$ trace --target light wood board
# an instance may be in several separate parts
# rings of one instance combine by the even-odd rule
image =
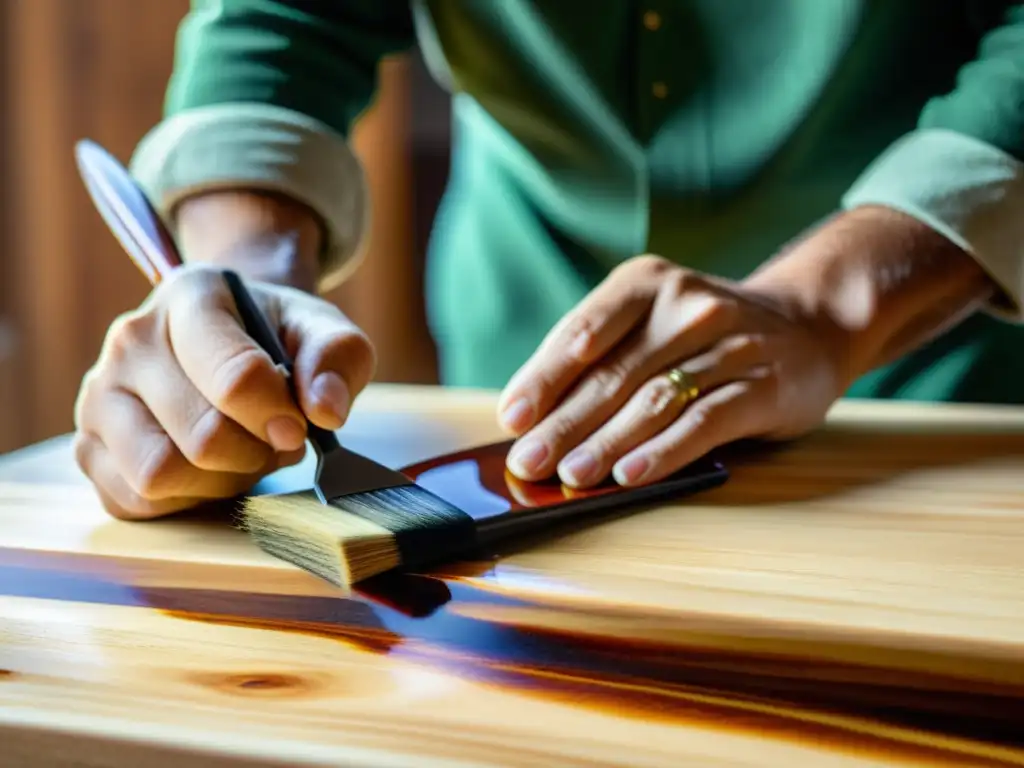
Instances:
[[[88,487],[69,478],[65,442],[8,461],[8,468],[34,466],[33,482],[20,482],[0,465],[0,765],[721,766],[1024,765],[1024,409],[843,402],[820,432],[774,451],[734,457],[728,485],[681,503],[557,532],[437,572],[374,586],[375,596],[347,596],[257,549],[221,515],[131,525],[106,518]],[[360,400],[347,443],[395,466],[497,437],[493,394],[376,386]],[[41,483],[38,467],[48,463],[61,482]]]

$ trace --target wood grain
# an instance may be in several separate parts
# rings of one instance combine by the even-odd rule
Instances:
[[[358,598],[341,598],[326,584],[262,553],[228,523],[226,511],[142,525],[107,519],[85,484],[0,484],[0,739],[14,758],[91,765],[309,765],[426,766],[1023,765],[1024,746],[1024,409],[843,402],[819,433],[771,451],[732,451],[730,484],[685,503],[565,529],[423,575],[394,576],[367,584]],[[358,404],[349,439],[395,464],[494,438],[493,395],[375,386]],[[64,454],[54,445],[55,474]]]

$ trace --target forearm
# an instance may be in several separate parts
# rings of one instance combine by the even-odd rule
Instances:
[[[896,140],[864,170],[842,198],[841,205],[846,211],[876,205],[908,214],[962,248],[990,277],[996,288],[983,310],[1014,323],[1024,323],[1024,186],[1024,2],[983,3],[975,2],[975,21],[981,24],[975,58],[962,64],[950,91],[931,97],[919,116],[917,128]]]
[[[985,271],[968,253],[928,226],[903,213],[885,208],[867,206],[842,214],[749,277],[746,283],[750,288],[780,299],[812,324],[816,331],[829,337],[845,385],[933,339],[982,307],[997,289]]]
[[[208,263],[231,268],[252,279],[299,288],[314,293],[320,276],[324,232],[322,224],[310,208],[285,196],[261,191],[225,190],[205,192],[185,199],[172,211],[172,220],[186,261]]]
[[[373,100],[380,59],[414,44],[414,35],[408,0],[348,0],[338,3],[297,0],[238,0],[216,3],[192,0],[191,9],[180,25],[163,120],[138,144],[131,163],[132,174],[182,241],[186,259],[235,262],[244,272],[313,289],[310,281],[319,275],[318,290],[327,290],[352,271],[360,254],[369,214],[369,202],[362,167],[346,142],[351,126]],[[312,211],[321,229],[316,234],[309,218],[272,203],[273,195],[285,196]],[[265,196],[249,203],[228,188]]]

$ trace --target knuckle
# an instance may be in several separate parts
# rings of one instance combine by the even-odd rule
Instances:
[[[609,310],[607,298],[588,301],[586,306],[578,308],[564,318],[545,341],[542,348],[546,353],[561,357],[567,355],[566,359],[581,362],[588,358],[595,340],[599,339],[608,322]],[[616,294],[620,302],[630,301],[633,289],[631,285],[624,290],[618,288]]]
[[[659,275],[659,288],[661,293],[676,299],[690,293],[697,291],[703,291],[707,289],[707,282],[701,273],[673,264],[673,268]]]
[[[658,276],[679,267],[669,260],[659,255],[653,254],[644,254],[631,258],[623,264],[630,272],[647,276]]]
[[[155,440],[153,446],[141,458],[135,471],[134,477],[130,479],[130,484],[135,493],[143,500],[155,499],[160,497],[163,489],[172,478],[174,467],[179,451],[169,437],[164,436]]]
[[[109,365],[117,366],[123,363],[136,351],[150,344],[153,336],[153,322],[150,313],[130,312],[118,316],[109,327],[103,350],[103,362]]]
[[[161,317],[208,310],[211,304],[220,303],[220,298],[228,294],[228,289],[219,270],[211,265],[199,263],[190,263],[175,270],[170,277],[162,281],[158,288],[151,294],[150,302],[153,306],[152,313]]]
[[[766,352],[768,343],[765,335],[757,333],[746,333],[734,337],[730,345],[732,354],[741,360],[752,362],[766,358]]]
[[[569,437],[572,433],[575,425],[573,421],[565,415],[560,413],[557,413],[552,415],[547,424],[544,425],[549,437],[556,443],[560,443]]]
[[[700,399],[688,408],[687,417],[690,423],[690,428],[693,433],[707,432],[715,429],[721,420],[722,414],[721,407],[714,403],[704,399]]]
[[[736,321],[740,312],[739,303],[733,298],[719,294],[711,294],[704,299],[697,313],[698,322],[720,328],[731,327]]]
[[[211,406],[194,423],[180,449],[186,460],[194,466],[204,469],[214,469],[223,464],[223,447],[231,429],[228,418]]]
[[[72,445],[74,460],[78,468],[96,489],[101,505],[106,513],[116,519],[127,521],[137,520],[152,516],[151,506],[135,493],[126,490],[112,495],[110,488],[104,487],[104,480],[110,481],[96,471],[96,453],[98,446],[97,439],[87,432],[75,432]],[[119,496],[115,501],[114,495]]]
[[[603,400],[615,399],[626,386],[629,379],[629,373],[621,363],[610,362],[595,369],[591,374],[589,384],[592,394]]]
[[[564,329],[564,339],[571,340],[582,337],[592,336],[596,335],[601,324],[592,312],[578,312],[569,321]]]
[[[670,381],[664,376],[658,376],[647,383],[640,391],[638,401],[638,416],[642,418],[657,417],[667,412],[677,396],[677,391]]]
[[[607,278],[606,282],[627,286],[634,291],[639,291],[656,289],[663,277],[672,270],[680,268],[663,257],[652,254],[642,254],[621,262],[613,268]]]
[[[260,350],[250,347],[237,352],[225,358],[214,367],[210,389],[212,393],[212,403],[219,411],[228,408],[246,392],[251,391],[258,382],[270,375],[274,375],[273,366],[268,356]]]
[[[586,449],[600,466],[607,464],[609,460],[614,458],[621,452],[615,436],[602,433],[592,435],[586,442]]]

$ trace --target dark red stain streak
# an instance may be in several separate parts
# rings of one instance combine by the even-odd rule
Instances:
[[[280,595],[184,588],[137,588],[117,576],[117,559],[92,558],[103,562],[87,572],[69,570],[66,557],[39,552],[27,566],[24,551],[6,560],[0,548],[0,595],[150,608],[184,619],[305,634],[344,641],[370,652],[402,655],[462,677],[512,687],[579,706],[594,707],[644,719],[711,722],[725,730],[752,730],[842,750],[951,761],[977,766],[1018,765],[1024,760],[1024,705],[1019,690],[964,691],[955,681],[922,674],[888,683],[878,671],[844,664],[791,660],[536,630],[457,615],[452,607],[473,605],[537,607],[532,603],[476,588],[458,579],[396,574],[370,582],[356,598]],[[1005,762],[958,754],[941,747],[909,745],[883,736],[858,734],[839,726],[809,724],[798,719],[801,712],[840,714],[917,731],[1021,750],[1017,761]],[[237,681],[237,687],[263,690],[302,687],[302,682],[275,675],[253,674]],[[754,701],[783,708],[781,714],[750,714],[737,705]],[[728,700],[720,705],[688,701],[687,694],[715,695]]]

